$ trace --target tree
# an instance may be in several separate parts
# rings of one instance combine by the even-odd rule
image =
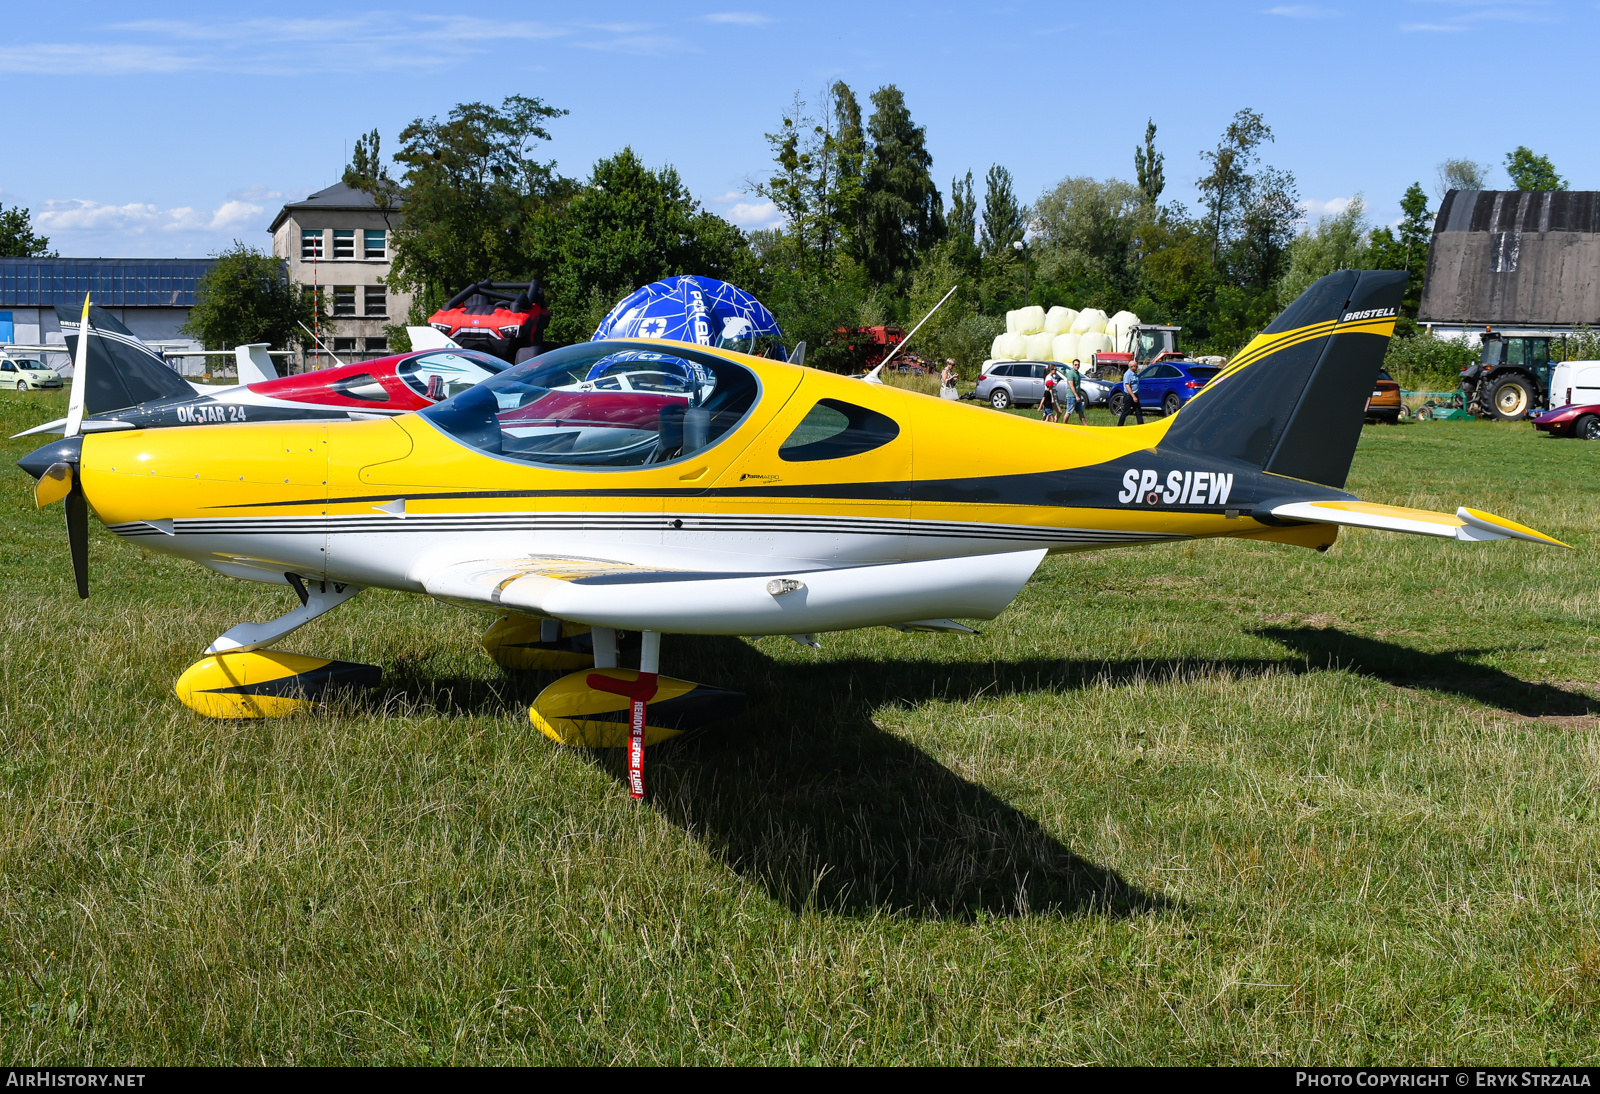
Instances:
[[[1370,268],[1372,255],[1369,243],[1369,227],[1365,214],[1365,201],[1358,193],[1340,213],[1320,217],[1317,223],[1296,236],[1288,247],[1286,271],[1278,284],[1278,299],[1280,306],[1287,306],[1317,279],[1339,270]]]
[[[1139,279],[1135,242],[1146,192],[1124,180],[1110,179],[1103,182],[1084,177],[1068,177],[1040,197],[1033,207],[1032,218],[1042,282],[1051,279],[1062,282],[1061,288],[1074,300],[1126,301],[1135,295]]]
[[[857,248],[869,275],[877,284],[903,287],[919,254],[946,236],[942,198],[931,176],[932,158],[926,148],[926,130],[914,124],[900,89],[889,84],[871,94],[874,111],[868,122],[870,154],[864,191],[865,233]]]
[[[1024,214],[1016,199],[1011,175],[1008,168],[993,164],[986,174],[986,189],[981,244],[982,254],[991,259],[1002,257],[1009,259],[1013,242],[1024,237]]]
[[[1409,186],[1400,203],[1403,215],[1397,234],[1387,226],[1375,230],[1371,236],[1372,267],[1379,269],[1403,270],[1410,275],[1403,305],[1403,314],[1414,320],[1420,303],[1420,294],[1428,257],[1433,215],[1428,206],[1427,197],[1419,182]]]
[[[1519,146],[1513,151],[1505,155],[1506,170],[1516,188],[1521,191],[1557,191],[1566,189],[1566,181],[1558,174],[1549,158],[1535,153],[1525,146]]]
[[[388,228],[393,229],[392,216],[399,208],[401,195],[399,186],[390,176],[387,166],[382,163],[380,151],[380,137],[377,128],[369,133],[358,137],[355,143],[350,163],[345,167],[342,178],[344,184],[372,197]]]
[[[836,81],[830,92],[832,99],[832,127],[836,150],[833,193],[828,198],[828,206],[846,248],[859,257],[858,242],[866,233],[864,196],[868,155],[859,103],[852,89],[842,81]]]
[[[615,302],[639,286],[676,274],[698,274],[738,283],[751,268],[748,243],[740,229],[700,207],[671,165],[654,171],[646,167],[630,147],[596,164],[589,179],[551,221],[543,245],[522,259],[530,270],[545,279],[552,310],[551,337],[558,341],[586,339]]]
[[[1154,139],[1157,129],[1151,118],[1147,123],[1143,148],[1136,147],[1134,157],[1137,184],[1146,204],[1153,206],[1157,203],[1164,188],[1164,156],[1155,149]]]
[[[1481,190],[1485,188],[1487,167],[1469,159],[1448,159],[1438,164],[1439,194],[1441,198],[1450,190]]]
[[[1289,245],[1302,218],[1296,182],[1292,173],[1268,167],[1250,177],[1240,193],[1238,231],[1226,254],[1225,271],[1228,282],[1270,298],[1272,287],[1282,275],[1287,263]]]
[[[1253,180],[1250,170],[1256,159],[1256,149],[1261,143],[1275,140],[1261,114],[1246,108],[1235,113],[1215,151],[1201,151],[1201,158],[1212,166],[1209,173],[1197,185],[1204,195],[1211,225],[1212,261],[1215,266],[1223,244],[1232,238],[1243,200]]]
[[[554,163],[541,163],[528,155],[534,142],[551,139],[544,122],[567,113],[536,99],[513,94],[496,107],[474,102],[454,106],[446,121],[415,119],[400,135],[401,148],[393,159],[405,166],[400,224],[394,228],[394,259],[388,282],[394,288],[416,292],[412,318],[419,320],[461,287],[486,278],[508,279],[525,273],[542,221],[570,194],[573,184],[554,175]]]
[[[0,204],[0,257],[29,257],[46,256],[49,245],[48,238],[35,234],[32,226],[30,210],[15,206],[7,210]]]
[[[228,349],[241,345],[264,342],[282,350],[300,344],[308,337],[302,328],[327,329],[331,321],[321,311],[321,301],[305,286],[296,286],[288,277],[283,261],[236,241],[232,248],[215,256],[218,261],[196,283],[196,301],[181,332],[200,339],[207,349]]]
[[[964,179],[952,178],[951,211],[947,224],[948,238],[951,244],[951,260],[959,268],[969,273],[976,273],[979,267],[980,253],[977,242],[977,208],[972,173],[969,169]]]

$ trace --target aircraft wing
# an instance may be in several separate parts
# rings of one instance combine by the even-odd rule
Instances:
[[[1460,506],[1455,515],[1430,511],[1356,501],[1335,500],[1331,501],[1296,501],[1266,504],[1269,514],[1274,518],[1358,527],[1468,541],[1515,539],[1571,548],[1570,546],[1534,529],[1492,514]]]
[[[973,557],[755,573],[663,568],[593,559],[538,557],[475,560],[430,567],[416,576],[429,594],[444,600],[528,612],[596,626],[675,633],[751,635],[808,633],[959,618],[991,619],[1005,609],[1047,553],[1038,549]]]

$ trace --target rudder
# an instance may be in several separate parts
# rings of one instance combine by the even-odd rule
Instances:
[[[1314,283],[1293,302],[1178,414],[1157,449],[1239,461],[1277,475],[1343,488],[1363,424],[1365,405],[1382,363],[1409,277],[1402,271],[1345,271],[1333,273]]]

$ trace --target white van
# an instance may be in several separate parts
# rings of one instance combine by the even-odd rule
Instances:
[[[1552,408],[1570,405],[1600,404],[1600,360],[1575,360],[1558,363],[1552,368],[1549,395],[1549,403]]]

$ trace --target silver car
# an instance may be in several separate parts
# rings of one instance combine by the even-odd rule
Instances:
[[[1046,362],[1024,361],[993,361],[984,369],[973,395],[975,399],[989,402],[996,410],[1005,410],[1012,406],[1033,406],[1042,401],[1045,393],[1045,379],[1051,364]]]

